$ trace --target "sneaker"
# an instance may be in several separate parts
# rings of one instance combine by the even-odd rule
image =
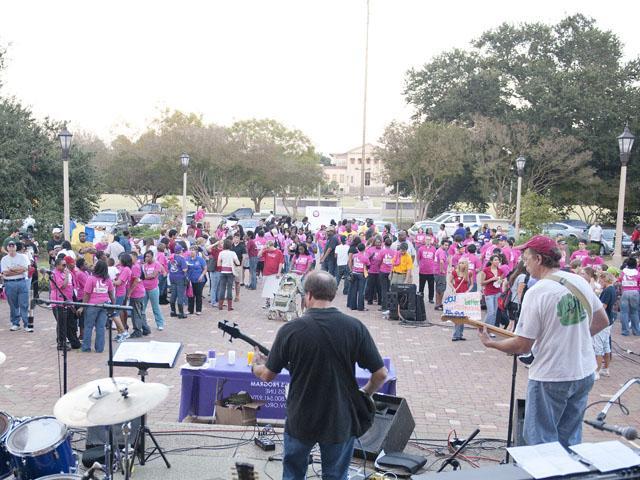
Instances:
[[[134,332],[130,334],[128,338],[132,338],[130,339],[137,338],[142,338],[142,333],[138,332]]]
[[[164,327],[162,326],[160,326],[156,329],[159,331],[163,331],[164,329]]]
[[[434,307],[434,310],[437,310],[442,311],[443,310],[443,306],[441,305]]]
[[[195,312],[195,315],[199,315],[197,316],[201,315],[201,312]]]
[[[598,380],[600,379],[600,375],[598,371],[596,371],[594,375],[595,375],[594,380]]]
[[[605,377],[609,377],[610,375],[609,369],[607,368],[602,368],[599,373],[601,377],[602,376]]]
[[[390,311],[388,310],[384,310],[382,313],[382,315],[386,315],[385,316],[390,314]]]
[[[16,331],[20,330],[20,326],[18,325],[13,325],[10,327],[10,331]]]
[[[121,342],[122,334],[116,334],[114,338],[114,340],[118,343],[120,343]]]
[[[34,332],[34,328],[30,327],[25,327],[25,332],[33,333]]]

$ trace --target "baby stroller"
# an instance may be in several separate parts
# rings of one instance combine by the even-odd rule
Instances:
[[[290,273],[282,275],[278,288],[270,305],[268,312],[268,319],[273,320],[277,319],[290,321],[298,317],[302,312],[301,306],[303,297],[302,280],[302,276],[295,274]]]

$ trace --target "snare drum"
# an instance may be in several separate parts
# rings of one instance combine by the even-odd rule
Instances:
[[[51,416],[44,416],[31,418],[12,429],[7,437],[6,444],[7,451],[11,454],[16,477],[20,480],[33,480],[48,475],[64,473],[75,471],[76,463],[71,446],[71,440],[66,426]]]
[[[0,480],[9,477],[12,473],[11,455],[7,451],[5,447],[6,438],[13,427],[14,421],[13,417],[4,412],[0,412]]]

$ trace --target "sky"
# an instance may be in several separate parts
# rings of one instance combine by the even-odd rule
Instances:
[[[164,1],[129,0],[7,1],[0,2],[0,45],[8,48],[5,72],[0,72],[1,96],[12,95],[31,109],[37,118],[49,117],[67,121],[69,130],[90,132],[109,142],[121,133],[135,138],[166,108],[202,114],[205,122],[226,125],[248,118],[272,118],[304,132],[320,152],[341,153],[362,144],[366,0],[200,0]],[[640,37],[636,32],[640,3],[627,2],[621,7],[599,0],[450,2],[419,0],[370,0],[369,70],[366,141],[374,144],[391,120],[408,121],[412,113],[402,94],[406,70],[421,66],[436,55],[454,48],[465,48],[483,32],[504,23],[540,22],[555,23],[567,15],[581,13],[595,18],[600,29],[615,31],[625,46],[624,53],[628,59],[640,55]]]

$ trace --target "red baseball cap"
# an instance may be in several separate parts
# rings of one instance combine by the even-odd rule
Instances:
[[[69,256],[65,256],[64,259],[65,264],[70,265],[75,264],[75,260],[73,257]]]
[[[547,236],[543,235],[536,235],[524,244],[520,245],[514,248],[521,250],[524,250],[529,248],[540,254],[553,255],[553,250],[559,248],[556,241]]]

